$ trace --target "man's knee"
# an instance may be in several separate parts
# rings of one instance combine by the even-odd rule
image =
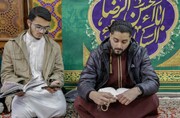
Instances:
[[[29,111],[23,110],[23,107],[22,110],[17,110],[19,111],[15,110],[12,110],[11,117],[12,118],[29,118],[36,117],[35,113],[33,116],[31,113],[31,115],[27,112]]]
[[[58,110],[60,110],[60,116],[62,116],[66,114],[66,111],[67,107],[65,103],[63,103],[63,104],[59,106]]]
[[[82,99],[78,96],[75,100],[74,103],[74,107],[76,110],[80,109],[80,99]]]
[[[157,95],[155,94],[154,93],[151,97],[151,100],[155,107],[158,107],[159,105],[159,99]]]
[[[146,96],[148,97],[146,98],[150,103],[151,104],[157,105],[158,107],[159,103],[159,100],[156,94],[154,94],[150,96]]]

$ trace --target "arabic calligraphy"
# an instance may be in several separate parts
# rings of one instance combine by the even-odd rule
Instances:
[[[115,20],[122,19],[131,22],[134,27],[134,29],[133,38],[142,46],[147,48],[150,55],[157,51],[158,47],[158,44],[165,42],[167,39],[167,32],[172,26],[174,22],[175,18],[175,12],[173,7],[172,4],[170,4],[168,0],[115,0],[99,0],[99,2],[94,6],[92,14],[92,18],[93,24],[100,32],[100,39],[103,40],[107,37],[109,36],[108,26]]]

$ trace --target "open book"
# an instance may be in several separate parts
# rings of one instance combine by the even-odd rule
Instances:
[[[111,87],[104,87],[106,88],[102,88],[97,91],[102,92],[107,92],[112,94],[113,96],[114,94],[114,98],[115,97],[120,94],[121,94],[129,89],[125,88],[118,88],[117,90]],[[100,107],[102,111],[107,111],[110,105],[110,103],[111,103],[113,102],[109,102],[109,103],[104,104],[106,105],[98,105],[98,107]]]
[[[104,87],[106,88],[102,88],[97,91],[102,92],[108,92],[115,96],[115,98],[117,94],[118,95],[128,90],[127,88],[118,88],[116,91],[114,88],[110,87]]]
[[[4,82],[2,88],[1,89],[0,98],[1,98],[12,95],[12,96],[16,94],[17,93],[23,91],[21,92],[25,92],[30,89],[38,86],[45,83],[43,82],[45,81],[38,82],[34,79],[30,81],[25,85],[23,85],[18,83],[7,81]]]

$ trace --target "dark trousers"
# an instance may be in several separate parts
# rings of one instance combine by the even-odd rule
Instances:
[[[127,106],[120,103],[119,102],[113,103],[110,104],[108,111],[103,111],[97,107],[97,106],[94,102],[86,101],[80,97],[77,97],[74,103],[75,110],[76,110],[81,118],[156,118],[158,117],[158,113],[157,109],[159,105],[159,100],[157,96],[157,95],[154,94],[154,95],[138,98],[128,105]]]

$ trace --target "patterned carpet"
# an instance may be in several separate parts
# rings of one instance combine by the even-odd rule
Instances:
[[[158,118],[180,118],[180,97],[159,97],[160,103],[159,110],[158,108],[159,114]],[[68,103],[67,112],[66,116],[63,117],[66,118],[78,118],[78,114],[75,112],[73,108],[73,104],[72,103]],[[0,118],[10,118],[10,117],[9,113],[8,115],[1,115]]]
[[[180,97],[159,97],[159,99],[160,103],[159,108],[158,110],[159,114],[158,118],[180,118]],[[74,111],[73,106],[72,104],[68,104],[68,108],[67,113],[65,117],[66,118],[76,118],[78,117],[76,112]]]
[[[159,114],[160,114],[158,118],[180,118],[180,100],[179,96],[178,98],[174,98],[164,97],[163,98],[159,98],[160,102],[159,110]]]

